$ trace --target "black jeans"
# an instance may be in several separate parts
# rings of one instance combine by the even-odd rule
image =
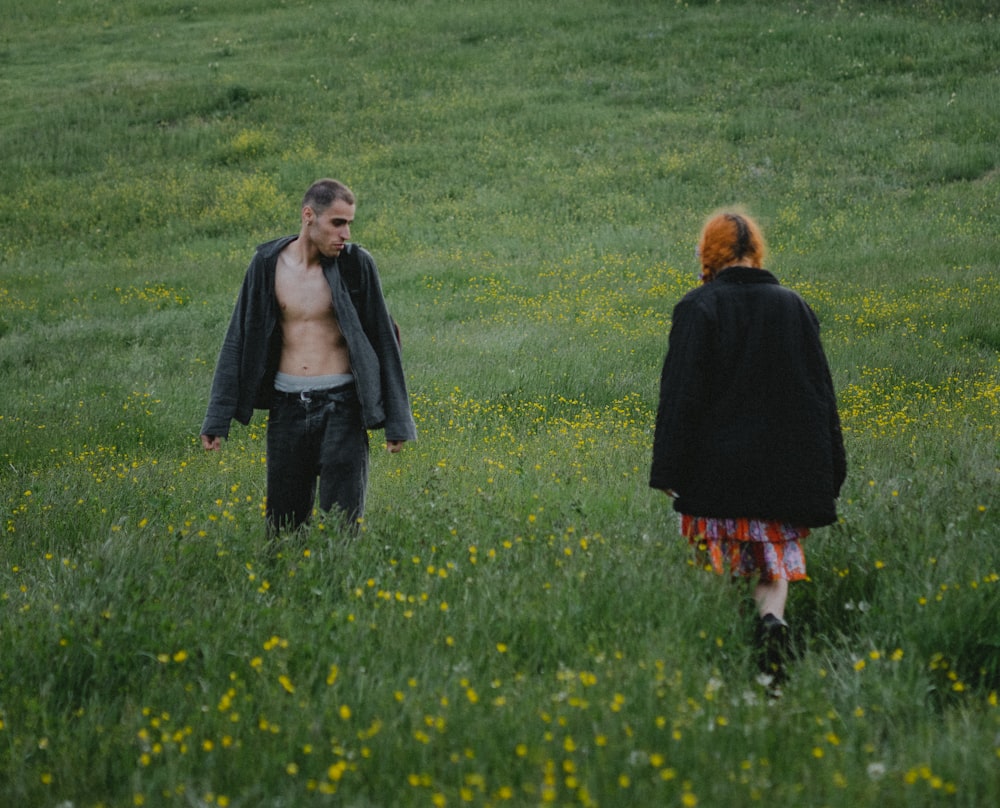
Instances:
[[[293,393],[275,392],[267,430],[267,521],[272,530],[296,529],[312,515],[318,478],[320,509],[327,512],[335,508],[346,525],[353,526],[363,516],[369,468],[369,446],[367,432],[362,423],[360,407],[353,383],[328,390]]]

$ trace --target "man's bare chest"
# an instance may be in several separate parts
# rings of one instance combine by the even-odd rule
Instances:
[[[323,319],[337,320],[330,288],[321,269],[294,267],[285,262],[279,261],[276,271],[275,282],[275,294],[283,319],[287,321],[299,321]]]

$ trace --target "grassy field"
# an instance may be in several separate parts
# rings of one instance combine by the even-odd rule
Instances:
[[[992,0],[891,2],[490,0],[7,0],[0,40],[0,657],[0,805],[11,806],[578,806],[984,806],[1000,804],[1000,185],[1000,26]],[[762,221],[772,249],[768,266],[818,311],[839,397],[850,466],[837,523],[807,541],[810,581],[793,587],[789,613],[799,654],[783,699],[771,704],[753,680],[745,592],[692,567],[665,498],[646,487],[658,380],[674,302],[697,282],[694,242],[707,213],[740,202]],[[265,546],[262,514],[265,416],[235,430],[221,455],[203,453],[197,441],[214,363],[243,272],[256,242],[297,230],[300,194],[321,175],[344,179],[360,197],[353,237],[375,254],[402,339],[420,439],[397,457],[374,451],[368,514],[359,540],[349,540],[321,520],[275,555]]]

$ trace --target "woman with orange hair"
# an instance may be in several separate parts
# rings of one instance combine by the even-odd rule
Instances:
[[[753,593],[758,613],[755,635],[758,665],[773,689],[785,680],[789,641],[785,612],[789,582],[806,578],[802,541],[812,528],[836,522],[836,500],[846,475],[846,459],[832,380],[819,335],[818,319],[806,302],[763,267],[766,246],[757,222],[740,211],[723,211],[707,219],[698,246],[702,285],[683,296],[674,309],[668,349],[662,370],[650,485],[673,497],[673,508],[681,514],[681,532],[716,573],[756,580]]]

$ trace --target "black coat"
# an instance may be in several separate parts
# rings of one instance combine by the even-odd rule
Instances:
[[[719,273],[713,281],[688,293],[675,307],[666,358],[662,370],[650,483],[653,488],[676,491],[675,511],[703,517],[747,517],[779,520],[810,528],[836,522],[836,500],[846,475],[846,460],[831,373],[820,341],[818,319],[800,295],[782,286],[769,271],[735,266]]]

